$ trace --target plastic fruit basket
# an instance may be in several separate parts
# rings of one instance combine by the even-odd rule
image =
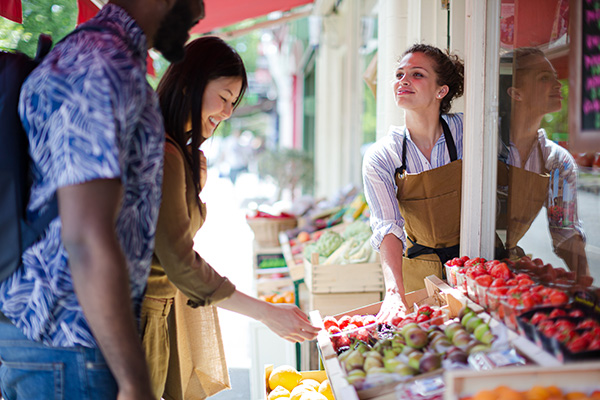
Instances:
[[[452,265],[445,265],[446,274],[446,278],[449,285],[453,287],[457,287],[458,285],[458,281],[459,271],[464,269],[465,267],[464,266]]]

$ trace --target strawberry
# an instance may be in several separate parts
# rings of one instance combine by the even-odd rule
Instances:
[[[351,320],[351,317],[346,315],[346,316],[341,317],[338,321],[338,324],[339,328],[343,330],[343,329],[347,327]]]
[[[323,324],[326,330],[330,330],[328,329],[332,326],[339,327],[337,320],[334,317],[330,316],[326,316],[323,320]]]

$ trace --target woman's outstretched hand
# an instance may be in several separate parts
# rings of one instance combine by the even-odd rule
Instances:
[[[295,305],[281,303],[275,304],[263,302],[268,309],[261,320],[264,324],[281,337],[292,342],[301,342],[305,340],[311,340],[315,338],[320,328],[311,325],[305,314]]]

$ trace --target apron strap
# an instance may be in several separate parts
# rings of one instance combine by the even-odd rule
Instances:
[[[441,124],[451,162],[456,161],[458,157],[455,143],[452,136],[448,125],[444,119],[440,115],[440,124]],[[395,176],[398,174],[403,175],[406,171],[406,131],[402,145],[402,165],[395,170]]]
[[[433,248],[421,245],[414,242],[411,238],[407,236],[407,240],[408,239],[412,245],[406,252],[406,257],[411,259],[419,256],[425,254],[436,254],[440,260],[442,264],[445,264],[447,261],[459,256],[459,245],[443,248]]]
[[[444,135],[446,142],[447,147],[451,162],[456,161],[457,159],[457,150],[452,136],[448,125],[444,119],[440,116],[440,122],[442,126]]]

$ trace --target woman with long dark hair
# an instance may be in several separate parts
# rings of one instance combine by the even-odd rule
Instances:
[[[175,344],[183,339],[194,346],[200,346],[212,335],[220,341],[220,333],[214,305],[248,316],[264,323],[278,335],[293,342],[313,339],[318,331],[296,306],[288,304],[271,304],[243,294],[226,278],[218,274],[193,248],[193,239],[205,219],[206,209],[199,197],[206,181],[207,166],[206,159],[198,147],[213,135],[220,122],[228,119],[239,104],[248,84],[243,60],[227,43],[216,37],[203,37],[188,43],[183,61],[168,68],[157,89],[163,114],[166,134],[163,195],[157,227],[154,258],[145,299],[142,308],[142,333],[155,394],[159,399],[164,393],[167,375],[177,374],[174,393],[169,393],[169,398],[195,398],[185,390],[199,383],[187,384],[196,375],[182,369],[195,368],[194,363],[224,362],[222,355],[201,352],[205,359],[195,361],[193,353],[191,363],[169,359],[170,352],[177,354],[182,352]],[[202,331],[194,332],[185,339],[180,336],[188,331],[179,325],[197,317],[200,321],[197,325]],[[168,325],[167,320],[170,313],[176,314],[170,323],[178,326]],[[186,317],[179,319],[178,313]]]

